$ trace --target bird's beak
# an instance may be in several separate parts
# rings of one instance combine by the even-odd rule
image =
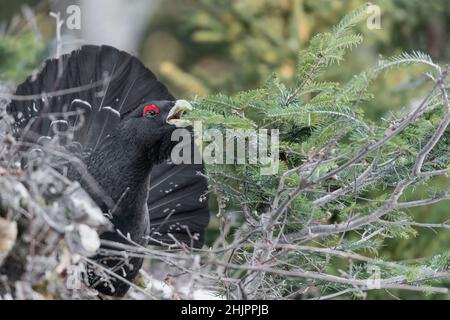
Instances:
[[[193,109],[192,105],[187,101],[185,100],[177,100],[175,104],[169,112],[168,117],[167,115],[166,122],[169,124],[174,125],[178,127],[184,127],[189,125],[190,124],[188,120],[184,120],[180,118],[185,111],[189,111]]]

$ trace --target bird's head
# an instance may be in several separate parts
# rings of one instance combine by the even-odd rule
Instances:
[[[125,136],[130,138],[129,142],[137,145],[143,148],[147,153],[151,161],[158,163],[168,158],[173,147],[176,143],[171,138],[173,131],[178,128],[187,126],[186,120],[181,119],[184,112],[192,110],[191,104],[185,100],[178,100],[176,101],[149,101],[145,102],[128,114],[126,114],[120,122],[119,129],[121,136]]]

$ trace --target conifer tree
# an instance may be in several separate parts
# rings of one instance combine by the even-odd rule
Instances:
[[[418,264],[387,261],[377,254],[385,238],[413,238],[421,227],[435,227],[444,231],[450,227],[446,223],[430,225],[412,221],[407,209],[450,199],[448,184],[441,188],[432,187],[434,179],[448,176],[450,110],[447,79],[450,67],[437,65],[427,54],[419,52],[405,53],[381,60],[375,67],[362,71],[346,83],[325,82],[320,78],[328,68],[344,61],[346,53],[363,41],[362,36],[354,32],[355,26],[366,18],[366,7],[362,6],[346,16],[330,31],[316,35],[298,57],[295,85],[287,86],[275,75],[261,88],[227,96],[221,94],[198,99],[191,119],[202,120],[206,126],[224,130],[228,128],[276,128],[280,130],[281,163],[279,172],[272,176],[260,175],[258,165],[210,165],[207,172],[211,187],[217,198],[222,231],[221,242],[208,256],[213,261],[214,252],[226,252],[217,264],[227,277],[240,276],[238,285],[226,285],[227,293],[234,297],[267,298],[292,297],[315,287],[323,296],[344,294],[362,297],[372,288],[369,281],[375,269],[380,280],[376,288],[442,292],[448,289],[424,285],[449,276],[449,248],[442,248],[440,255],[425,258]],[[369,86],[375,78],[395,68],[407,68],[413,65],[424,65],[430,85],[428,92],[418,104],[402,110],[385,121],[368,121],[364,115],[364,106],[372,97]],[[238,211],[242,218],[235,228],[230,228],[228,213]],[[418,199],[413,190],[425,186],[429,188],[425,198]]]

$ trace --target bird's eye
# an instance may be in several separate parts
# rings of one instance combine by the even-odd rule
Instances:
[[[159,108],[154,105],[148,105],[144,107],[143,112],[143,116],[146,117],[150,117],[154,116],[159,113]]]

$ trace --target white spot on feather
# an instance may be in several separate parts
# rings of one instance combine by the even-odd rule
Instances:
[[[75,99],[71,102],[74,103],[79,103],[84,105],[91,109],[92,109],[92,107],[90,103],[86,101],[79,99]]]
[[[106,106],[102,108],[102,110],[106,110],[112,113],[116,116],[120,118],[120,112],[116,110],[111,107],[107,106]]]

